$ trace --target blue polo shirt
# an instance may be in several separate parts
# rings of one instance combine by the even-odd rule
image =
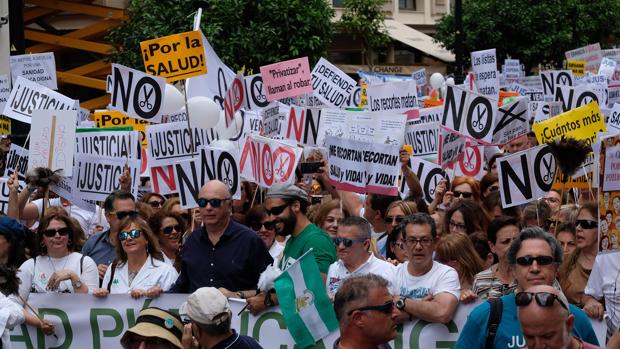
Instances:
[[[259,276],[273,261],[264,243],[255,232],[231,219],[219,241],[214,246],[210,240],[204,227],[198,229],[191,233],[184,244],[181,260],[181,269],[179,277],[169,292],[174,293],[192,293],[197,289],[203,287],[223,287],[231,291],[250,290],[256,289]]]
[[[90,257],[94,260],[97,265],[103,264],[105,265],[109,265],[113,262],[116,257],[116,253],[114,247],[110,241],[109,234],[110,230],[108,230],[94,235],[89,238],[84,245],[81,252],[84,255]]]

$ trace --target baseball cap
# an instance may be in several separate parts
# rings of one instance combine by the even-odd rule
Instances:
[[[218,289],[211,287],[203,287],[198,289],[188,297],[186,302],[181,305],[179,312],[182,317],[185,316],[189,317],[192,321],[206,325],[219,325],[232,318],[232,312],[227,298]]]
[[[135,325],[127,330],[121,339],[121,343],[129,340],[132,334],[148,338],[157,338],[165,340],[172,344],[175,348],[184,349],[181,342],[183,331],[183,325],[179,317],[167,311],[157,308],[147,308],[140,311]]]
[[[266,196],[266,198],[296,199],[305,201],[310,203],[307,192],[295,185],[289,184],[277,183],[268,189]]]

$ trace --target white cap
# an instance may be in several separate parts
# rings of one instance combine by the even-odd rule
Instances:
[[[220,291],[212,287],[203,287],[198,289],[188,297],[186,302],[182,304],[179,310],[179,314],[188,316],[192,321],[206,325],[218,325],[231,318],[232,314],[228,300]]]

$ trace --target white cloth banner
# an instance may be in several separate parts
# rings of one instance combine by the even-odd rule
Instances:
[[[324,146],[325,137],[329,136],[333,136],[372,143],[393,144],[402,145],[406,126],[406,115],[394,113],[375,113],[363,111],[349,111],[337,109],[321,109],[321,117],[316,144],[320,146]]]

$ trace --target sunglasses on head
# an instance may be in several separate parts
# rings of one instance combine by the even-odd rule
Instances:
[[[272,207],[274,208],[269,209],[265,208],[265,210],[268,216],[271,215],[276,216],[281,214],[289,205],[287,204],[283,204],[283,205]]]
[[[261,222],[252,223],[250,227],[255,231],[259,231],[263,226],[265,229],[266,230],[273,230],[275,229],[275,225],[276,223],[272,221],[266,221],[268,222],[260,223]]]
[[[466,199],[468,199],[472,197],[473,193],[469,192],[467,192],[453,191],[453,193],[454,197],[459,198],[457,197],[462,197]]]
[[[136,239],[141,236],[141,231],[136,229],[134,229],[130,231],[123,231],[119,232],[118,237],[119,241],[122,241],[120,242],[127,240],[130,236],[132,239]]]
[[[116,212],[116,216],[118,220],[122,220],[127,217],[135,217],[139,214],[138,213],[137,211],[119,211],[121,212]]]
[[[381,305],[375,305],[362,307],[354,309],[349,311],[347,315],[351,315],[354,311],[365,311],[374,310],[388,315],[392,313],[395,305],[393,301],[391,300]]]
[[[345,248],[351,247],[355,242],[362,242],[368,240],[366,239],[357,239],[339,238],[334,238],[332,239],[335,246],[338,247],[342,244],[343,244]]]
[[[61,236],[66,236],[70,233],[70,229],[67,227],[62,227],[64,228],[54,229],[49,229],[42,231],[42,234],[47,237],[53,237],[57,234]]]
[[[153,208],[161,208],[163,206],[164,202],[165,201],[161,201],[155,200],[156,201],[151,201],[147,203]]]
[[[575,221],[575,226],[581,226],[581,228],[586,229],[590,229],[597,228],[598,226],[598,222],[593,220],[592,220],[579,219]]]
[[[210,199],[204,198],[200,198],[196,200],[197,203],[200,208],[204,208],[209,204],[214,208],[219,208],[222,204],[224,202],[229,200],[231,199],[220,199],[216,198]]]
[[[396,224],[400,224],[404,219],[404,217],[402,216],[386,216],[385,219],[385,223],[388,224],[392,224],[394,221]]]
[[[177,232],[181,232],[181,226],[178,224],[174,225],[172,225],[170,226],[164,227],[161,229],[164,234],[166,235],[170,235],[173,231],[173,230]]]
[[[538,265],[549,265],[553,263],[553,257],[551,256],[538,256],[536,257],[528,255],[516,258],[516,262],[518,265],[525,266],[530,266],[532,265],[534,261],[536,261]]]
[[[568,309],[567,305],[556,295],[552,293],[546,292],[536,292],[538,293],[530,292],[519,292],[516,294],[515,301],[517,306],[528,306],[534,298],[537,304],[542,307],[552,307],[554,302],[557,301],[563,308]]]

